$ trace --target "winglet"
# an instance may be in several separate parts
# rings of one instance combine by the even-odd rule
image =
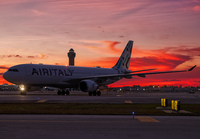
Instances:
[[[196,66],[197,65],[194,66],[187,71],[192,71]]]

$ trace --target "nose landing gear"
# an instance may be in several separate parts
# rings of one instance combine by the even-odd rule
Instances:
[[[26,95],[26,91],[20,91],[20,95]]]

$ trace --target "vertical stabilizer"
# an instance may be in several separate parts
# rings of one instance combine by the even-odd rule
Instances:
[[[129,41],[126,46],[118,61],[114,67],[112,68],[117,69],[123,69],[128,70],[131,56],[132,51],[133,41],[129,40]]]

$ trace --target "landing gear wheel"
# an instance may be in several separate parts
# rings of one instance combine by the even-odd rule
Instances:
[[[59,95],[63,94],[62,93],[60,90],[56,93]]]
[[[60,90],[56,93],[59,95],[69,95],[70,94],[69,90],[64,91],[66,90]]]
[[[63,89],[61,92],[62,95],[65,95],[66,93]]]
[[[96,96],[97,92],[96,94],[96,91],[93,91],[93,96]]]
[[[89,96],[92,96],[93,92],[88,92]]]
[[[70,94],[69,90],[66,90],[66,95],[69,95]]]
[[[99,91],[97,91],[97,95],[100,96],[101,96],[101,92]]]

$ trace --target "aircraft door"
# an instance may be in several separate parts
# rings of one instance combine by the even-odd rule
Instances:
[[[27,66],[25,67],[26,73],[27,76],[31,76],[32,74],[32,69],[31,71],[32,68]]]

